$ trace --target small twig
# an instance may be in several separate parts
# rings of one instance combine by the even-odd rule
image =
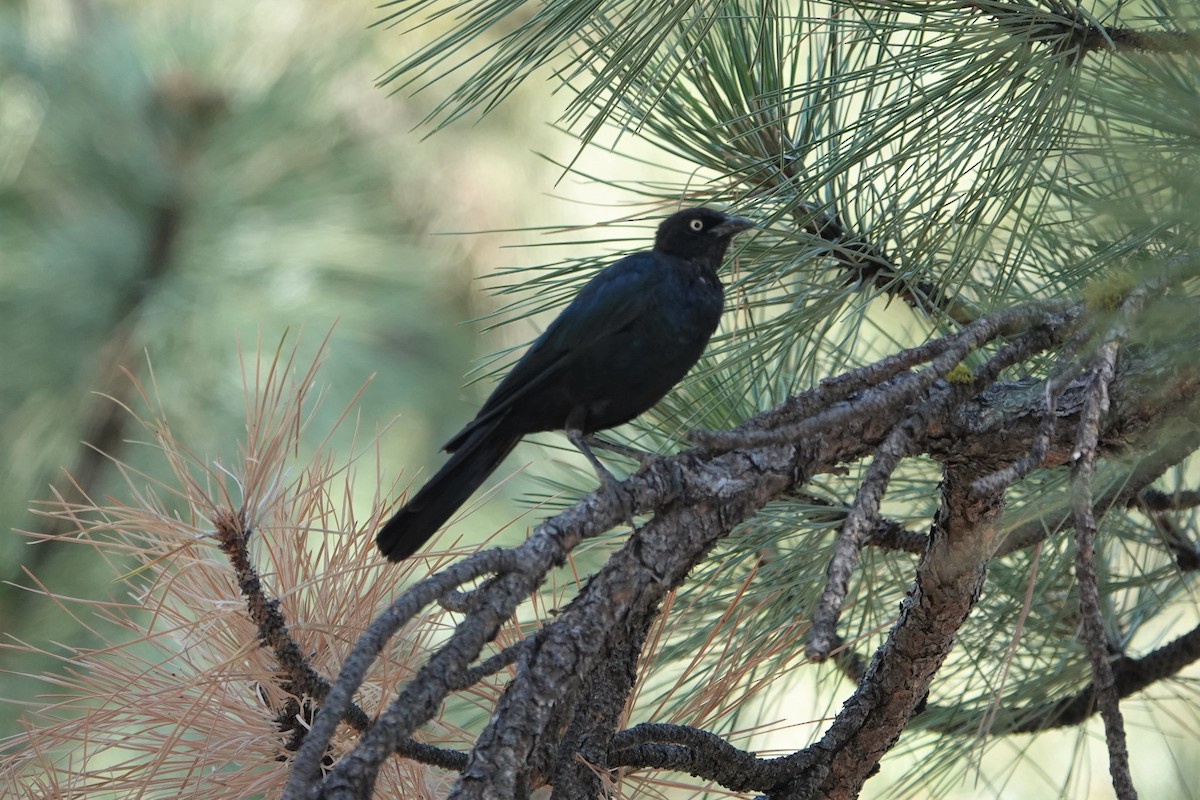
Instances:
[[[460,691],[467,688],[515,663],[521,655],[530,645],[530,639],[522,639],[493,655],[479,664],[467,670],[459,676],[448,681],[449,691]]]
[[[1130,500],[1129,507],[1139,510],[1148,516],[1151,522],[1161,535],[1164,543],[1172,553],[1181,572],[1200,570],[1200,549],[1179,526],[1171,516],[1170,512],[1190,509],[1200,505],[1200,491],[1182,491],[1170,494],[1157,490],[1145,489]]]
[[[468,613],[472,607],[478,595],[473,591],[464,591],[456,589],[451,589],[439,598],[437,602],[440,607],[447,611],[458,613]]]
[[[874,527],[865,535],[864,546],[876,547],[885,550],[899,551],[919,555],[923,553],[929,540],[927,534],[909,530],[900,522],[887,518],[878,517],[875,521]],[[796,496],[805,504],[829,509],[828,514],[819,514],[812,517],[816,522],[844,522],[848,515],[849,511],[825,498],[807,493],[801,493]]]
[[[1130,292],[1120,303],[1120,316],[1098,349],[1088,392],[1079,422],[1075,458],[1072,470],[1071,504],[1076,533],[1076,572],[1085,640],[1101,715],[1105,725],[1110,773],[1118,800],[1132,800],[1138,796],[1131,777],[1125,730],[1112,668],[1100,599],[1095,563],[1094,543],[1097,527],[1093,509],[1094,502],[1092,484],[1095,472],[1101,425],[1110,408],[1109,389],[1116,375],[1116,361],[1127,332],[1125,320],[1140,308],[1147,290],[1143,287]]]
[[[1153,511],[1145,511],[1149,517],[1151,523],[1159,533],[1164,544],[1172,554],[1179,569],[1184,572],[1200,570],[1200,549],[1179,527],[1167,512]]]
[[[322,756],[342,719],[351,711],[353,695],[361,684],[367,671],[391,636],[423,608],[456,587],[485,574],[512,571],[520,565],[519,555],[513,551],[489,550],[471,556],[420,582],[403,593],[364,633],[344,661],[337,681],[332,685],[305,741],[295,757],[293,769],[284,792],[284,797],[299,800],[308,796],[308,787],[315,784],[319,776]],[[400,736],[395,738],[397,744],[406,737]]]
[[[802,230],[828,244],[828,255],[847,275],[847,284],[858,282],[871,285],[892,297],[897,297],[913,308],[921,309],[938,308],[960,324],[967,324],[974,318],[973,314],[954,298],[947,296],[941,288],[930,281],[909,279],[896,267],[895,260],[888,257],[881,248],[846,227],[834,209],[824,209],[810,203],[798,203],[793,209],[793,216]]]
[[[465,614],[470,612],[480,601],[496,578],[494,576],[484,581],[478,588],[465,591],[457,588],[453,588],[444,593],[437,601],[438,605],[446,611]]]
[[[257,627],[260,643],[272,651],[286,678],[283,688],[299,698],[290,714],[280,713],[278,720],[281,728],[288,724],[294,735],[285,748],[294,752],[300,749],[307,730],[308,716],[316,711],[329,693],[331,686],[327,679],[315,670],[301,652],[299,645],[291,636],[277,600],[268,598],[247,550],[250,532],[245,514],[220,510],[213,520],[219,548],[228,556],[238,580],[239,590],[246,602],[248,614]],[[466,766],[466,754],[408,739],[398,742],[396,753],[423,763],[459,771]],[[362,734],[370,727],[371,719],[357,703],[351,703],[345,716],[346,722]]]
[[[924,552],[928,544],[928,534],[909,530],[899,523],[893,520],[885,518],[878,518],[874,527],[868,534],[863,544],[887,550],[900,551],[920,555]]]
[[[1072,509],[1076,532],[1076,572],[1079,589],[1079,599],[1087,649],[1101,714],[1105,725],[1110,768],[1114,789],[1119,800],[1132,800],[1138,796],[1131,777],[1124,725],[1108,650],[1095,566],[1094,542],[1096,527],[1093,505],[1092,481],[1094,477],[1101,421],[1109,408],[1108,388],[1114,377],[1119,341],[1115,336],[1102,345],[1095,363],[1091,394],[1083,412],[1079,428],[1076,462],[1072,471]]]
[[[1076,333],[1064,346],[1056,359],[1055,366],[1045,386],[1043,416],[1028,453],[1025,457],[976,481],[972,488],[977,495],[986,496],[1002,490],[1042,466],[1046,458],[1057,423],[1057,405],[1060,397],[1075,376],[1075,371],[1071,368],[1075,363],[1075,355],[1086,339],[1089,331],[1085,329]]]
[[[676,770],[719,783],[722,787],[735,792],[768,791],[815,759],[818,754],[810,748],[797,754],[775,758],[759,758],[752,752],[740,750],[712,733],[687,726],[658,723],[644,723],[615,734],[610,744],[609,767],[650,768]]]
[[[972,485],[972,491],[980,495],[987,495],[1002,490],[1042,466],[1046,458],[1056,425],[1056,414],[1057,394],[1051,385],[1047,383],[1045,395],[1043,416],[1027,455],[1006,467],[981,477]]]
[[[835,542],[834,552],[827,567],[825,587],[814,611],[809,640],[806,646],[806,656],[816,661],[824,661],[839,641],[836,628],[849,586],[849,581],[868,533],[877,517],[880,504],[893,473],[903,458],[910,454],[911,448],[923,431],[914,429],[908,419],[896,426],[876,451],[875,456],[856,494],[855,500]]]
[[[319,702],[326,696],[330,686],[327,680],[314,670],[302,653],[298,644],[291,636],[277,600],[268,598],[246,548],[250,533],[247,517],[244,512],[220,510],[213,517],[218,546],[228,556],[237,578],[240,592],[246,603],[249,616],[256,626],[260,643],[271,650],[295,691],[302,696],[306,695]],[[355,707],[347,711],[348,718],[357,729],[364,730],[369,726],[369,717],[359,708]]]
[[[893,413],[907,405],[961,362],[968,353],[996,337],[1012,332],[1022,332],[1041,323],[1048,323],[1053,315],[1067,313],[1072,317],[1077,313],[1064,304],[1042,304],[1010,309],[978,320],[957,333],[941,340],[938,348],[917,348],[923,356],[931,356],[928,367],[916,373],[905,372],[907,359],[897,358],[886,371],[866,373],[889,382],[873,385],[855,397],[824,407],[817,413],[790,424],[773,424],[768,428],[759,427],[762,421],[756,420],[754,427],[742,426],[728,433],[693,431],[689,436],[693,441],[715,452],[766,446],[797,441],[813,435],[822,429],[840,425],[861,415]],[[827,401],[834,400],[819,388],[811,393]]]
[[[869,660],[856,651],[839,637],[831,654],[829,660],[842,671],[847,678],[857,685],[861,683],[869,664]]]

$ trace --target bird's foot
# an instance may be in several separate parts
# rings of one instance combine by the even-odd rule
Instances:
[[[643,467],[654,462],[660,457],[655,454],[615,442],[591,434],[583,437],[583,441],[592,448],[602,449],[622,455],[637,461]]]
[[[604,447],[609,443],[597,439],[593,436],[584,436],[580,431],[568,430],[567,434],[568,438],[580,451],[592,466],[597,476],[601,482],[617,500],[621,507],[624,519],[632,530],[636,531],[637,527],[634,520],[634,505],[632,499],[621,485],[620,481],[602,464],[592,451],[589,445]]]

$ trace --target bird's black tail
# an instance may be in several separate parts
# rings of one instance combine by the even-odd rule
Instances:
[[[461,436],[452,441],[456,446],[451,457],[442,467],[376,534],[376,545],[389,561],[400,561],[416,552],[473,493],[499,465],[521,438],[502,430],[498,421],[473,431],[460,443]]]

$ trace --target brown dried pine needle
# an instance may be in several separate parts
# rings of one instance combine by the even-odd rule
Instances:
[[[59,541],[89,548],[111,567],[121,601],[65,596],[30,577],[33,590],[105,642],[98,649],[65,649],[49,643],[11,642],[1,646],[56,658],[62,669],[39,676],[47,692],[38,698],[10,699],[24,706],[26,731],[1,743],[0,780],[6,798],[174,796],[220,798],[276,795],[285,781],[290,755],[288,744],[310,712],[271,649],[262,645],[229,560],[218,550],[213,519],[238,519],[249,536],[243,543],[268,599],[274,599],[302,658],[316,674],[332,681],[350,644],[411,576],[437,566],[418,559],[384,570],[374,552],[371,532],[384,512],[379,499],[397,494],[378,480],[368,520],[357,519],[352,508],[352,479],[361,454],[376,455],[377,436],[340,463],[323,443],[309,459],[298,457],[317,402],[312,395],[321,354],[301,372],[295,354],[279,350],[243,366],[247,413],[246,438],[235,460],[202,459],[173,437],[150,372],[147,385],[133,379],[145,410],[134,415],[167,467],[158,478],[114,462],[124,481],[124,499],[46,504],[42,513],[70,520],[78,532]],[[421,665],[440,638],[446,612],[432,610],[397,637],[374,668],[357,699],[369,716]],[[452,774],[395,758],[380,775],[380,796],[441,794]],[[474,735],[445,717],[468,718],[448,712],[425,728],[427,742],[463,749]],[[492,706],[505,671],[472,687],[473,703]],[[344,724],[330,754],[334,759],[352,744],[357,732]],[[338,422],[349,419],[353,402]]]

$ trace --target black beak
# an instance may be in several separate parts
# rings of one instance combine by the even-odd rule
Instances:
[[[710,233],[719,236],[732,236],[743,231],[757,227],[755,223],[745,218],[730,216],[711,230]]]

